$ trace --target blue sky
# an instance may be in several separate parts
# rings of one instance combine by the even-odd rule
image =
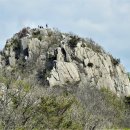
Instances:
[[[46,22],[50,27],[58,28],[60,31],[67,32],[72,32],[81,36],[91,38],[102,46],[106,51],[111,53],[115,57],[121,59],[121,63],[125,66],[127,71],[130,71],[130,0],[0,0],[0,49],[3,48],[7,39],[13,36],[13,34],[17,32],[25,26],[36,27],[39,25],[45,26]]]

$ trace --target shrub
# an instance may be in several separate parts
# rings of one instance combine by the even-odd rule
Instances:
[[[85,41],[88,47],[90,48],[95,52],[100,53],[105,52],[103,48],[99,45],[97,44],[90,38],[91,39],[86,39],[86,41]]]
[[[92,64],[91,62],[87,64],[87,66],[92,68],[93,66],[93,62]]]
[[[71,48],[75,48],[77,45],[77,44],[80,40],[80,38],[79,37],[74,35],[75,36],[71,35],[70,38],[72,38],[68,41],[70,42],[68,43]]]
[[[32,34],[33,39],[34,38],[36,38],[41,41],[42,41],[43,37],[40,32],[40,30],[34,30]]]
[[[78,95],[81,101],[81,103],[85,105],[84,107],[86,115],[85,114],[85,119],[86,125],[85,129],[95,128],[96,129],[105,129],[103,128],[109,129],[117,127],[118,128],[125,128],[126,126],[125,124],[124,126],[120,123],[122,122],[126,122],[124,121],[125,109],[125,105],[122,99],[117,97],[117,95],[112,92],[108,89],[104,88],[104,87],[100,90],[93,86],[90,86],[89,83],[86,83],[84,87],[83,85],[82,92],[80,88],[80,91]]]
[[[77,102],[74,101],[76,101],[73,97],[69,96],[60,96],[58,97],[52,96],[48,97],[42,97],[41,100],[40,106],[38,108],[39,112],[45,115],[43,116],[46,116],[46,120],[47,126],[48,127],[52,129],[69,129],[82,130],[83,126],[81,122],[80,124],[80,119],[79,121],[72,118],[71,116],[73,112],[69,110],[71,109],[73,104]]]
[[[33,35],[32,33],[33,37],[39,36],[37,35],[40,35],[40,30],[37,30],[33,31]]]
[[[120,64],[120,59],[113,59],[113,63],[115,66]]]
[[[125,100],[124,98],[125,103],[129,105],[130,107],[130,96],[126,97],[125,96]]]
[[[111,91],[108,89],[103,87],[102,89],[101,87],[101,93],[103,94],[104,98],[107,102],[109,104],[111,104],[109,105],[115,107],[115,109],[120,111],[120,112],[124,109],[124,105],[123,101],[119,98],[118,98],[116,94],[115,94]]]
[[[115,58],[111,55],[109,55],[111,59],[111,63],[112,62],[114,66],[116,66],[120,64],[120,59],[116,58]]]
[[[26,37],[28,33],[28,29],[27,28],[23,28],[18,34],[18,36],[19,38]]]

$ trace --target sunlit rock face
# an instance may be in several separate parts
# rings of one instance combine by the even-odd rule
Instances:
[[[10,39],[7,42],[4,49],[0,54],[0,68],[4,68],[9,67],[13,68],[17,66],[20,60],[25,63],[33,64],[29,61],[35,61],[36,64],[42,66],[44,71],[44,83],[51,87],[56,86],[61,86],[72,83],[76,83],[80,85],[80,82],[85,82],[82,80],[85,80],[89,86],[94,86],[100,89],[100,88],[104,87],[109,89],[113,92],[120,96],[130,96],[130,82],[126,72],[125,72],[124,68],[120,63],[119,59],[114,59],[111,55],[107,53],[98,45],[93,41],[91,39],[87,39],[81,38],[75,35],[62,33],[56,30],[47,28],[37,28],[35,29],[25,28],[16,34]],[[34,74],[36,73],[32,73],[32,75]],[[34,69],[35,72],[35,68]]]

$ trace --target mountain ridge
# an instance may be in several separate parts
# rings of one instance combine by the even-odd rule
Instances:
[[[8,39],[4,48],[0,55],[0,125],[0,129],[5,130],[39,130],[43,129],[52,130],[89,130],[130,128],[130,117],[129,113],[130,95],[130,81],[124,67],[120,64],[120,60],[115,58],[104,50],[101,46],[97,44],[91,39],[85,39],[70,33],[63,33],[55,29],[39,26],[38,28],[24,28],[19,32],[15,34],[12,38]]]
[[[48,77],[47,76],[48,83],[49,81],[50,86],[59,85],[60,85],[62,79],[63,85],[66,81],[69,82],[73,82],[73,80],[79,81],[80,79],[79,73],[83,73],[79,71],[81,70],[80,69],[85,73],[86,77],[89,77],[88,81],[93,80],[92,78],[94,77],[94,80],[97,78],[97,81],[91,81],[95,84],[95,85],[99,83],[100,84],[96,86],[98,87],[105,87],[105,85],[109,87],[113,92],[117,93],[119,92],[118,96],[122,94],[121,93],[125,95],[130,95],[130,85],[127,74],[126,73],[123,66],[120,64],[120,60],[118,59],[113,58],[113,56],[105,52],[102,48],[102,47],[95,43],[92,39],[88,39],[80,38],[79,36],[71,34],[64,34],[58,31],[59,30],[55,30],[48,28],[44,28],[40,25],[39,28],[32,29],[28,28],[23,28],[20,32],[15,34],[11,39],[7,40],[7,42],[4,49],[3,50],[3,57],[2,54],[0,59],[6,59],[4,60],[0,60],[1,62],[1,67],[3,63],[3,65],[12,67],[16,65],[17,65],[17,61],[21,58],[24,62],[29,61],[32,57],[32,61],[34,57],[37,58],[38,62],[45,62],[42,64],[47,64],[48,69],[52,69],[50,73],[50,74],[54,76]],[[59,73],[62,73],[60,70],[64,71],[65,69],[66,67],[66,72],[65,72],[67,77],[62,76],[62,74],[58,77]],[[106,82],[102,85],[101,82]],[[46,65],[45,65],[45,69],[47,70]],[[122,88],[121,88],[117,86],[122,86]],[[59,71],[58,73],[55,71]],[[74,71],[74,75],[72,71]],[[42,52],[45,51],[47,52]],[[55,63],[55,68],[54,66]],[[76,77],[71,77],[74,76]]]

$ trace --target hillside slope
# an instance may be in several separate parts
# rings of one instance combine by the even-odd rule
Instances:
[[[129,115],[126,116],[126,106],[123,99],[130,96],[130,82],[128,76],[120,62],[120,60],[107,53],[97,44],[91,39],[85,39],[73,34],[62,33],[55,29],[39,27],[34,29],[28,28],[23,29],[6,42],[5,48],[0,52],[0,85],[1,93],[0,91],[1,110],[0,114],[1,118],[1,129],[8,130],[13,129],[20,130],[18,129],[26,130],[57,129],[61,130],[62,129],[84,130],[90,129],[90,130],[106,128],[118,128],[129,127]]]

